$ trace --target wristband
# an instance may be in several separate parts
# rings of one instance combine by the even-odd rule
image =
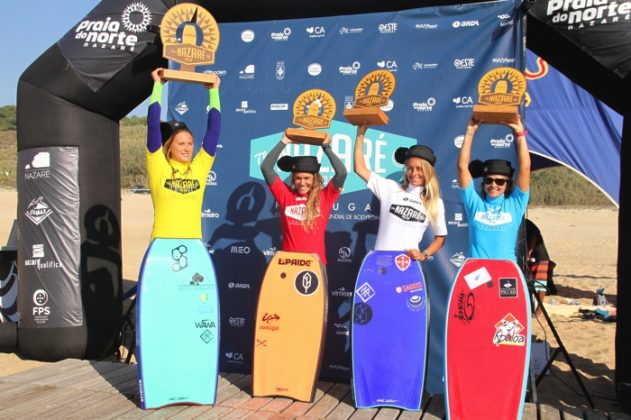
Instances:
[[[524,131],[517,132],[515,133],[516,137],[525,137],[527,134],[528,133],[526,129],[522,130]]]
[[[321,145],[323,146],[321,146],[323,150],[326,150],[331,148],[331,145],[328,143],[324,144]]]
[[[430,257],[428,253],[425,251],[421,251],[421,253],[425,258],[429,258]]]

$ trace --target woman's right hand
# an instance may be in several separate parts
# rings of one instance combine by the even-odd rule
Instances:
[[[357,137],[362,136],[364,136],[368,128],[368,124],[366,123],[362,123],[362,124],[357,126]]]
[[[167,81],[163,79],[163,68],[156,68],[151,74],[154,82],[159,82],[163,84]]]
[[[480,125],[481,121],[478,120],[472,115],[469,120],[468,125],[467,123],[466,133],[467,135],[474,136]]]

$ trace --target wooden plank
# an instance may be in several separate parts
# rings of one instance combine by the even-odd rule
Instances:
[[[293,399],[282,397],[278,397],[271,400],[263,409],[263,411],[268,412],[275,413],[279,413],[285,410],[293,403]]]
[[[322,397],[306,414],[307,417],[320,418],[325,418],[329,413],[333,411],[340,402],[350,391],[350,384],[334,384]]]
[[[350,418],[350,419],[355,420],[360,420],[371,419],[378,413],[379,409],[375,408],[366,408],[364,409],[358,409],[354,412]]]
[[[398,415],[399,415],[401,410],[387,407],[382,407],[384,408],[380,408],[378,413],[377,414],[374,418],[377,420],[384,420],[397,419]]]
[[[213,410],[215,406],[209,405],[192,405],[187,407],[173,416],[172,419],[184,420],[188,420],[192,419],[197,418],[202,415],[206,414],[206,412]]]
[[[132,370],[129,365],[121,364],[117,364],[116,368],[101,375],[96,376],[92,380],[86,381],[81,384],[83,389],[95,391],[109,392],[116,389],[119,393],[119,385],[131,380],[137,381],[137,373],[134,367]]]
[[[76,393],[80,394],[80,397],[76,399],[61,401],[60,405],[46,414],[46,418],[54,418],[67,417],[76,411],[80,410],[87,405],[95,403],[98,399],[103,397],[103,394],[86,391],[78,392],[75,390]]]
[[[564,420],[583,420],[583,410],[578,409],[574,408],[563,408],[561,411],[561,418]]]
[[[538,420],[537,407],[537,405],[533,403],[525,403],[522,415],[522,419],[525,420]]]
[[[28,402],[30,398],[32,398],[36,396],[39,389],[41,389],[41,386],[32,384],[17,384],[11,389],[5,389],[0,397],[0,407],[4,408],[13,406],[14,405],[22,403],[25,401]]]
[[[1,416],[8,418],[44,418],[46,413],[58,407],[65,401],[70,401],[74,399],[80,398],[81,394],[75,390],[66,388],[57,388],[53,387],[49,390],[41,393],[27,404],[15,405],[2,412]]]
[[[424,420],[439,420],[445,418],[445,402],[443,394],[437,394],[433,395],[427,395],[428,402],[423,403],[424,410],[425,410],[422,416]]]
[[[402,410],[400,416],[396,419],[401,420],[416,420],[420,419],[423,415],[422,411],[414,411]]]
[[[18,382],[20,383],[33,382],[37,379],[43,379],[57,376],[61,374],[65,371],[70,371],[89,362],[87,360],[69,359],[64,359],[64,360],[13,374],[2,378],[3,381]]]
[[[201,419],[211,419],[224,418],[222,417],[231,411],[232,411],[232,408],[228,407],[214,406],[211,411],[210,409],[198,417],[196,418]]]
[[[327,417],[327,419],[336,420],[345,420],[349,418],[354,414],[355,410],[355,404],[354,399],[353,392],[349,392]]]
[[[561,420],[561,415],[558,409],[549,405],[544,404],[540,404],[539,407],[540,418],[542,419],[549,420]]]
[[[333,385],[332,383],[328,382],[320,381],[317,386],[314,397],[313,401],[309,403],[300,401],[295,401],[285,410],[279,414],[278,418],[292,418],[302,416],[318,402],[328,391]]]

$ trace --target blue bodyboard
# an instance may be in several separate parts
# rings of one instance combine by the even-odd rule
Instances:
[[[166,239],[156,238],[152,242],[144,257],[139,278],[136,319],[138,368],[141,408],[148,409],[174,404],[214,404],[216,399],[219,359],[219,306],[217,282],[213,264],[203,243],[197,239]]]
[[[356,283],[353,300],[352,353],[353,388],[357,408],[388,406],[409,410],[420,410],[424,383],[427,352],[429,310],[427,289],[423,273],[419,263],[409,258],[404,251],[370,251],[364,259]]]

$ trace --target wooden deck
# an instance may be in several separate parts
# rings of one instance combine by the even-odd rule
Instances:
[[[143,410],[139,408],[137,398],[137,366],[122,363],[69,359],[0,378],[0,419],[115,419],[154,418],[187,419],[195,418],[260,419],[324,418],[329,419],[440,419],[444,417],[443,397],[428,398],[425,412],[412,412],[388,408],[374,409],[355,409],[349,384],[319,383],[314,403],[297,402],[286,398],[252,398],[251,393],[251,375],[222,373],[219,380],[217,403],[213,406],[199,406],[177,405],[154,410]],[[552,407],[526,403],[523,420],[545,419],[556,420],[631,420],[631,416],[624,414],[607,414],[596,411],[560,411]]]

